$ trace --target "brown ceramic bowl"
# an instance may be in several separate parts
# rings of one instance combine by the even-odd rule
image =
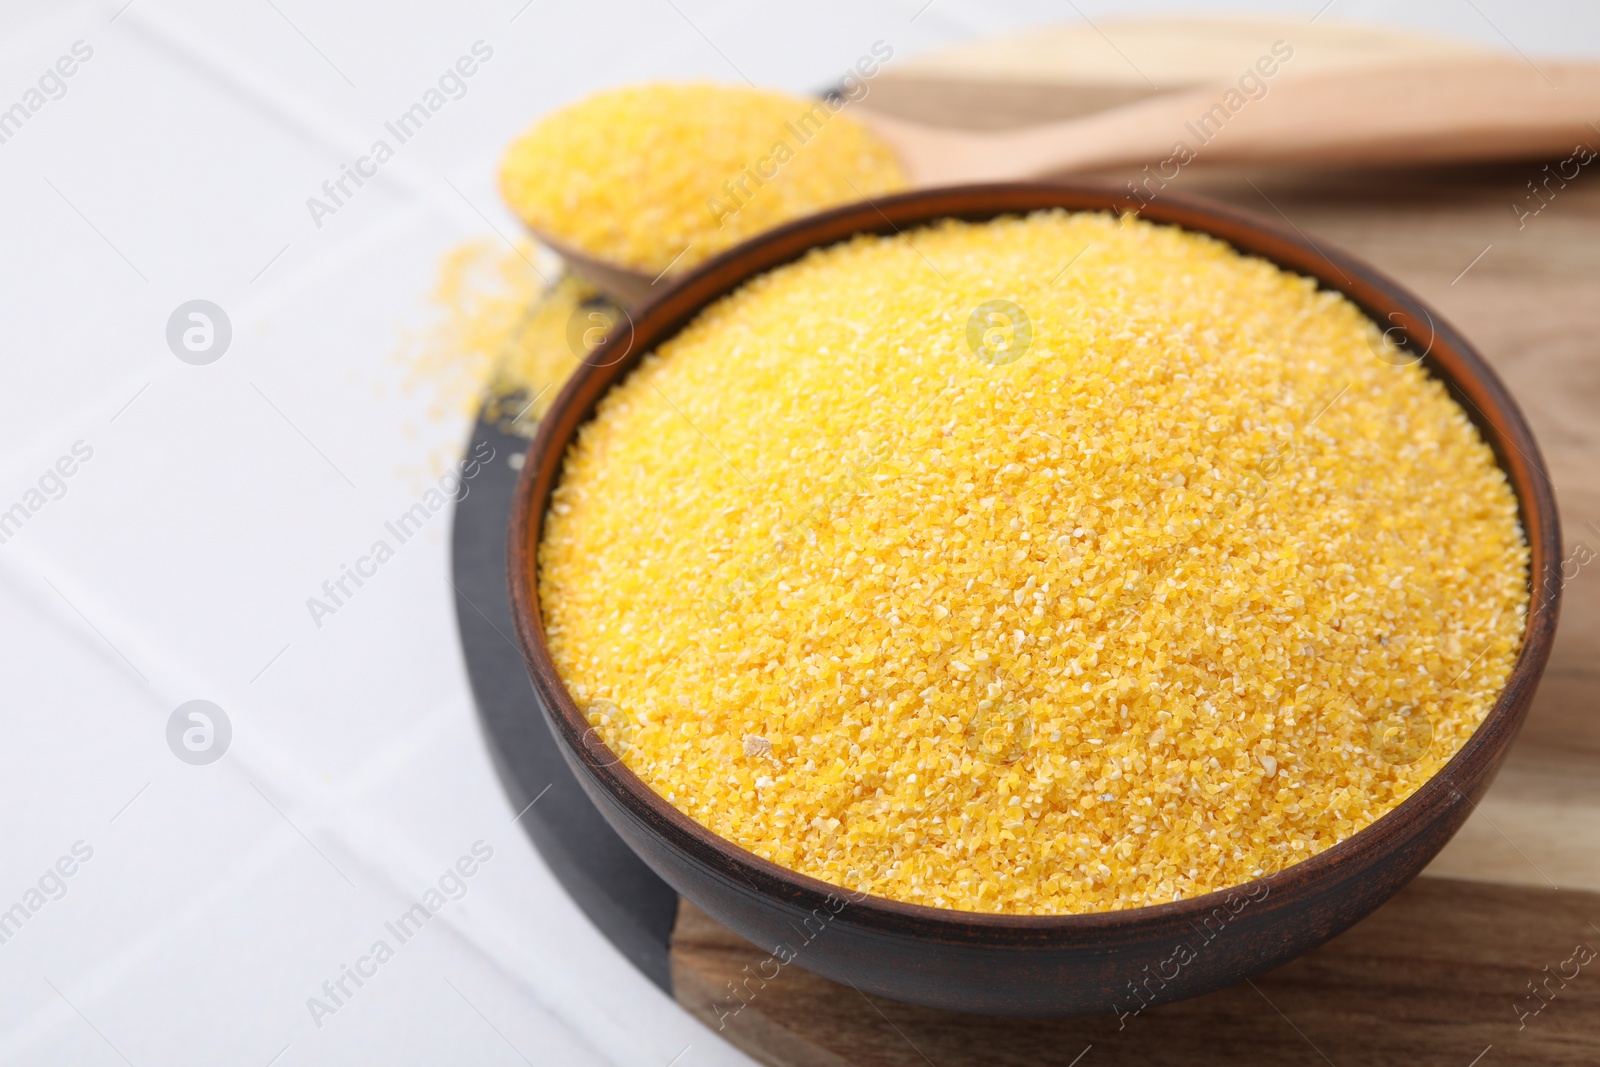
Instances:
[[[826,212],[773,230],[698,267],[633,315],[632,324],[610,335],[568,382],[540,426],[517,490],[508,543],[513,610],[538,705],[582,786],[610,824],[666,882],[716,920],[765,949],[792,948],[797,965],[866,992],[937,1008],[994,1014],[1061,1015],[1119,1012],[1201,994],[1280,965],[1333,937],[1369,914],[1420,872],[1462,824],[1496,773],[1528,710],[1550,650],[1557,619],[1560,534],[1552,491],[1529,426],[1497,377],[1462,337],[1402,287],[1350,256],[1314,244],[1290,227],[1230,207],[1166,196],[1141,207],[1117,192],[1090,186],[1016,184],[920,191]],[[1139,210],[1143,218],[1206,233],[1345,294],[1444,381],[1493,448],[1514,489],[1531,549],[1531,604],[1523,647],[1508,683],[1479,729],[1438,775],[1374,824],[1319,854],[1238,889],[1151,907],[1069,916],[1027,916],[951,911],[851,893],[755,857],[684,816],[624,766],[589,727],[563,684],[548,652],[535,579],[542,522],[567,446],[607,389],[702,309],[753,276],[858,233],[888,234],[945,217],[978,220],[1048,208],[1108,211]]]

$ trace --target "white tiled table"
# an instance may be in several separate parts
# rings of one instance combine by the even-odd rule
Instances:
[[[395,355],[403,331],[420,323],[438,255],[456,241],[515,227],[493,192],[493,164],[506,139],[536,114],[603,84],[650,77],[750,78],[802,92],[828,83],[879,38],[906,56],[944,42],[1081,13],[1038,0],[995,11],[975,0],[811,3],[784,8],[686,0],[314,4],[306,0],[35,2],[0,13],[0,110],[12,106],[79,40],[93,55],[0,146],[0,511],[20,501],[76,442],[93,453],[0,546],[0,805],[0,910],[22,902],[43,876],[50,894],[0,945],[0,1061],[35,1064],[588,1063],[704,1065],[747,1062],[632,971],[566,899],[512,820],[478,736],[458,652],[447,573],[448,514],[437,516],[319,629],[305,605],[419,496],[464,439],[465,423],[430,419]],[[1600,53],[1600,15],[1593,6],[1454,0],[1409,5],[1337,1],[1329,16],[1388,18],[1543,53]],[[305,204],[479,40],[492,51],[465,88],[319,228]],[[235,736],[219,763],[191,767],[169,752],[164,731],[173,708],[198,697],[225,708]],[[232,346],[210,366],[180,363],[164,343],[168,314],[193,297],[220,304],[233,326]],[[403,946],[385,929],[478,842],[494,853],[427,925]],[[318,1026],[306,1004],[382,938],[398,948]],[[44,875],[77,844],[93,855],[59,882]],[[1082,3],[1083,15],[1203,5]],[[1311,17],[1320,3],[1240,5]]]

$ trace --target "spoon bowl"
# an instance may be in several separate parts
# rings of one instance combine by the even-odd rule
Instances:
[[[559,255],[572,272],[595,286],[602,294],[621,307],[630,309],[642,305],[652,294],[663,287],[656,284],[663,281],[664,275],[653,277],[641,271],[615,264],[581,251],[561,240],[531,227],[530,231],[538,241]]]

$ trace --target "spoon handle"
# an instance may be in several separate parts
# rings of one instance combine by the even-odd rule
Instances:
[[[900,155],[915,185],[1040,177],[1048,174],[1145,164],[1168,179],[1189,162],[1298,164],[1400,164],[1581,154],[1585,163],[1600,147],[1600,65],[1576,63],[1532,63],[1496,57],[1415,67],[1390,67],[1265,81],[1266,93],[1252,99],[1233,86],[1214,86],[1171,93],[1073,120],[989,133],[937,129],[858,112]]]

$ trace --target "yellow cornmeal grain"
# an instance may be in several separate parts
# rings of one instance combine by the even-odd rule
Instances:
[[[602,91],[543,118],[508,149],[499,175],[504,198],[532,228],[600,259],[645,271],[681,270],[781,222],[839,204],[901,188],[907,183],[892,151],[872,133],[828,102],[761,90],[704,83],[655,83]]]
[[[1526,612],[1527,552],[1508,482],[1461,409],[1346,299],[1203,236],[1109,215],[1046,213],[979,224],[945,222],[896,238],[858,237],[758,278],[710,308],[608,394],[567,455],[541,548],[540,592],[553,658],[582,709],[630,768],[687,815],[759,856],[838,885],[920,904],[991,912],[1079,913],[1160,903],[1246,882],[1332,846],[1394,807],[1454,754],[1490,709],[1518,653]],[[1030,317],[1032,344],[1016,362],[977,359],[966,334],[972,311],[989,300],[1010,300]]]
[[[535,252],[528,247],[508,251],[502,243],[474,241],[452,248],[441,260],[431,302],[439,315],[429,328],[408,340],[406,358],[415,379],[427,384],[436,394],[435,417],[451,417],[484,409],[489,418],[515,417],[525,431],[542,414],[617,312],[587,283],[568,273],[549,285],[532,262]]]

